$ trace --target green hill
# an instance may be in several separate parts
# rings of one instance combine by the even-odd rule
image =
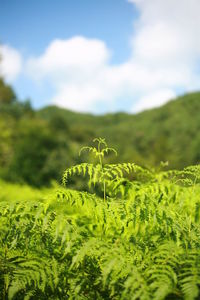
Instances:
[[[123,113],[108,114],[103,116],[96,116],[89,114],[82,114],[73,112],[53,106],[50,106],[38,111],[38,115],[42,118],[51,122],[56,119],[65,121],[73,134],[72,138],[76,138],[80,137],[80,142],[84,141],[88,144],[88,138],[93,138],[97,136],[105,137],[110,144],[118,150],[120,160],[131,161],[135,161],[144,165],[157,165],[162,161],[169,161],[170,168],[181,168],[187,165],[197,163],[200,159],[200,92],[185,95],[174,100],[159,108],[153,109],[134,115]]]
[[[68,167],[86,160],[86,156],[76,156],[83,145],[90,145],[95,137],[104,137],[109,145],[115,148],[118,152],[118,159],[114,156],[108,156],[107,162],[135,162],[144,166],[158,167],[161,161],[169,161],[169,169],[176,168],[180,169],[188,165],[199,163],[200,157],[200,93],[192,93],[178,98],[157,109],[152,109],[135,115],[124,113],[109,114],[98,116],[90,114],[83,114],[74,112],[54,106],[49,106],[37,111],[32,108],[29,101],[23,102],[19,101],[11,87],[7,85],[0,78],[0,177],[10,181],[23,182],[36,186],[49,184],[52,179],[59,180],[64,170]]]

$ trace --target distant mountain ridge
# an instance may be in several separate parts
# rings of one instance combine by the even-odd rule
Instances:
[[[157,165],[162,161],[169,161],[170,167],[177,168],[181,168],[187,165],[198,163],[200,159],[200,92],[195,92],[179,97],[158,108],[151,109],[137,114],[120,113],[116,113],[97,116],[95,115],[78,113],[53,106],[45,107],[37,112],[40,117],[46,120],[50,121],[55,118],[65,120],[74,133],[79,130],[87,134],[89,139],[98,136],[105,137],[109,144],[110,144],[118,149],[120,160],[133,161],[147,165]],[[86,145],[89,142],[85,140]]]

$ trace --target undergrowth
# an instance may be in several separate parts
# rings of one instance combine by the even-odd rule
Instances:
[[[200,293],[200,165],[192,166],[180,171],[157,171],[144,169],[132,163],[116,164],[104,164],[104,155],[110,151],[116,153],[114,149],[108,147],[104,139],[96,139],[97,147],[84,147],[81,152],[87,150],[94,154],[98,162],[93,164],[84,163],[67,169],[63,176],[63,187],[56,186],[49,190],[39,191],[23,186],[11,185],[0,181],[0,299],[12,299],[16,300],[27,299],[75,299],[113,299],[120,300],[139,299],[143,300],[154,299],[199,299]],[[94,193],[72,190],[67,188],[68,180],[75,175],[83,176],[88,178],[89,187],[98,187],[103,193],[98,196]]]

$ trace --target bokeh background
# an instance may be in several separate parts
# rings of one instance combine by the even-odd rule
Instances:
[[[108,0],[96,1],[88,0],[50,1],[0,0],[0,177],[13,182],[27,183],[36,186],[50,185],[53,179],[59,181],[64,170],[70,166],[92,158],[77,155],[81,146],[91,144],[95,137],[105,137],[109,145],[118,150],[118,157],[108,156],[107,161],[134,162],[146,167],[159,168],[161,161],[168,161],[169,168],[180,169],[188,165],[199,163],[200,157],[200,76],[200,23],[199,15],[200,5],[199,0]]]

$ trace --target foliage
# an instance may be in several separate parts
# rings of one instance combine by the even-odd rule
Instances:
[[[89,183],[97,185],[102,191],[101,197],[93,193],[68,189],[55,185],[51,189],[39,190],[28,187],[0,182],[0,298],[9,300],[34,299],[116,299],[142,299],[146,300],[151,299],[197,299],[200,295],[200,193],[200,169],[199,165],[188,167],[181,171],[163,171],[147,170],[135,164],[109,164],[103,161],[104,154],[110,151],[104,139],[96,139],[97,147],[84,148],[95,154],[98,162],[81,164],[67,169],[64,174],[63,181],[66,185],[70,176],[78,173],[84,176],[89,174]],[[134,178],[128,178],[132,174]]]
[[[52,174],[48,169],[47,163],[49,158],[50,153],[55,149],[56,145],[56,139],[53,138],[49,129],[44,123],[39,120],[32,121],[31,123],[25,119],[21,124],[21,132],[20,137],[15,144],[15,158],[10,164],[11,179],[19,182],[24,180],[29,184],[37,186],[45,185],[46,181],[48,181],[53,178]]]
[[[73,134],[72,139],[77,134],[82,137],[79,148],[85,143],[97,136],[102,136],[109,140],[111,145],[118,150],[119,158],[112,161],[114,162],[132,161],[143,166],[158,167],[161,161],[169,161],[169,169],[182,169],[189,165],[197,164],[200,159],[200,113],[200,92],[183,95],[175,100],[174,100],[159,108],[149,110],[135,115],[124,113],[119,113],[96,116],[88,114],[80,114],[56,107],[47,107],[38,111],[38,115],[46,120],[50,120],[56,116],[66,120],[69,125],[69,130],[73,130]],[[107,161],[111,162],[109,156]],[[87,133],[90,129],[90,135]]]
[[[85,157],[85,152],[78,158],[76,154],[81,147],[97,136],[103,136],[110,141],[111,145],[118,150],[119,158],[111,153],[104,159],[105,164],[116,164],[123,162],[134,162],[146,168],[159,168],[160,161],[169,161],[168,169],[182,169],[187,166],[197,164],[200,159],[200,113],[200,93],[191,93],[169,103],[160,108],[151,110],[135,115],[119,113],[96,116],[89,114],[82,114],[73,112],[53,106],[46,107],[35,111],[31,106],[29,100],[19,101],[12,88],[0,78],[0,177],[12,182],[27,183],[33,186],[49,186],[52,179],[59,181],[64,170],[71,165],[84,163]],[[85,183],[72,177],[70,181],[71,187],[85,189]],[[89,157],[89,162],[93,165],[93,157]]]
[[[107,189],[111,191],[111,193],[118,191],[120,186],[122,195],[124,195],[123,182],[125,184],[124,173],[128,174],[136,172],[151,178],[151,174],[149,171],[142,168],[138,166],[133,163],[111,164],[104,164],[104,160],[105,154],[108,154],[109,152],[113,152],[117,155],[116,150],[107,146],[105,139],[100,138],[96,138],[92,141],[97,143],[97,147],[89,147],[87,146],[80,149],[79,156],[83,150],[87,150],[93,153],[95,157],[98,161],[97,164],[93,164],[83,163],[72,167],[67,169],[64,173],[63,178],[63,184],[66,185],[67,181],[71,176],[76,174],[85,176],[86,174],[89,175],[89,180],[88,184],[91,189],[92,185],[100,184],[102,186],[104,202],[106,199],[106,193]]]
[[[5,84],[2,78],[0,78],[0,106],[4,105],[5,104],[10,104],[16,101],[16,96],[13,90],[10,86]]]

